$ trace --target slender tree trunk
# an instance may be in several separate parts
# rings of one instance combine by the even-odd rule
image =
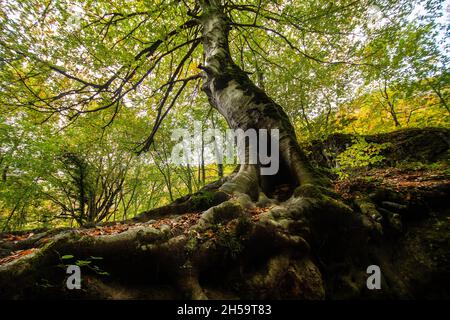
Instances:
[[[392,102],[388,101],[389,109],[389,111],[391,115],[394,122],[395,127],[398,128],[402,126],[398,120],[398,118],[395,109],[394,104]]]
[[[6,182],[8,174],[9,167],[7,164],[2,171],[2,181],[5,182]]]
[[[205,177],[206,173],[205,172],[205,168],[204,149],[204,137],[203,130],[202,128],[202,132],[201,139],[202,139],[201,146],[201,184],[202,186],[205,185]]]
[[[386,101],[388,106],[388,111],[390,114],[394,122],[395,127],[397,128],[401,127],[401,125],[398,119],[397,114],[395,108],[394,102],[390,100],[387,83],[386,79],[385,78],[383,90],[381,92],[382,95]]]
[[[186,169],[187,175],[187,183],[188,193],[191,194],[193,192],[192,183],[191,168],[188,162],[187,165]]]
[[[222,159],[216,159],[217,161],[217,168],[218,178],[223,178],[223,165],[222,161],[218,161],[219,160],[224,160]],[[216,129],[214,117],[214,115],[212,112],[211,117],[211,121],[213,130],[215,130]],[[213,138],[215,150],[218,150],[218,143],[214,136]]]
[[[445,99],[441,90],[435,86],[431,84],[430,85],[430,86],[435,93],[438,97],[440,102],[446,109],[450,114],[450,109]]]

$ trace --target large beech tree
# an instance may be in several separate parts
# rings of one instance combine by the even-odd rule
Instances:
[[[58,253],[83,257],[101,256],[107,270],[125,284],[150,272],[155,274],[146,279],[149,296],[158,297],[157,283],[168,283],[185,297],[200,299],[227,296],[234,289],[237,296],[255,298],[283,297],[306,298],[324,298],[329,285],[329,267],[341,265],[347,272],[340,279],[355,296],[366,283],[353,284],[352,279],[364,277],[368,260],[365,250],[369,240],[380,236],[380,225],[373,214],[376,210],[369,200],[360,200],[361,208],[350,208],[330,189],[326,178],[310,165],[297,140],[294,128],[286,112],[264,91],[266,87],[274,88],[272,73],[281,70],[294,80],[303,81],[288,71],[292,61],[301,61],[324,76],[324,66],[334,67],[345,64],[351,67],[367,66],[367,58],[377,53],[367,50],[367,43],[388,35],[405,22],[415,3],[411,1],[261,1],[204,0],[200,1],[88,1],[69,6],[61,2],[10,2],[1,11],[9,22],[1,22],[4,31],[0,38],[1,63],[7,72],[2,73],[2,103],[12,111],[27,107],[37,112],[42,123],[56,117],[63,127],[90,113],[104,112],[106,129],[124,108],[137,108],[145,111],[153,123],[150,132],[145,132],[135,151],[143,156],[150,148],[164,119],[177,104],[194,98],[201,99],[200,88],[212,107],[216,109],[233,129],[278,129],[280,133],[280,170],[275,176],[260,176],[259,165],[243,164],[230,176],[208,186],[198,194],[189,195],[168,206],[144,213],[133,220],[143,222],[163,216],[176,215],[183,219],[186,212],[202,212],[186,232],[143,224],[116,235],[94,237],[79,230],[53,231],[34,236],[25,246],[39,246],[38,251],[14,264],[0,266],[0,296],[25,289],[30,278],[40,278],[58,262]],[[229,228],[220,232],[220,242],[200,235],[216,230],[224,224]],[[202,284],[222,281],[234,284],[228,287],[220,285],[220,293]],[[275,199],[274,194],[280,184],[286,187],[285,202]],[[394,292],[402,296],[403,285],[387,275]],[[263,210],[258,219],[252,219],[251,211]],[[215,272],[223,272],[223,280],[213,280]],[[132,275],[121,270],[126,265],[133,269]],[[426,8],[440,4],[429,1]]]
[[[324,65],[366,65],[373,53],[366,50],[366,45],[380,37],[386,37],[405,22],[414,5],[411,1],[274,2],[270,1],[240,2],[222,1],[138,1],[125,5],[121,3],[94,3],[89,1],[77,3],[50,1],[40,4],[32,2],[11,3],[3,9],[3,15],[11,20],[5,23],[1,49],[5,58],[3,64],[10,73],[4,80],[4,104],[13,107],[21,106],[42,112],[42,122],[56,116],[67,124],[88,113],[105,111],[109,116],[104,125],[110,125],[122,108],[133,108],[144,105],[155,123],[147,136],[136,148],[139,153],[148,151],[161,124],[176,104],[190,98],[199,80],[211,105],[222,114],[232,129],[280,129],[281,174],[271,178],[297,186],[317,180],[298,145],[293,127],[284,110],[263,91],[263,79],[275,68],[288,68],[273,60],[278,55],[294,55],[315,65],[318,70]],[[242,166],[238,174],[226,187],[246,193],[265,191],[257,186],[272,186],[276,183],[259,176],[256,166]],[[242,57],[248,52],[254,53],[252,58]],[[388,16],[394,14],[396,21],[387,20]],[[431,1],[428,6],[437,5]]]

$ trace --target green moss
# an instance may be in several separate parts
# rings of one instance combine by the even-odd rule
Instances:
[[[321,188],[315,185],[311,184],[303,184],[295,189],[294,194],[295,197],[299,197],[301,196],[313,198],[319,198],[323,195],[322,194]]]
[[[326,199],[330,198],[334,199],[338,198],[338,195],[334,193],[331,189],[324,187],[320,185],[309,183],[305,183],[295,189],[294,194],[295,197],[301,197],[301,196],[309,198],[321,199],[323,200],[325,195],[328,198]]]
[[[227,221],[229,221],[240,216],[243,210],[241,205],[238,203],[233,201],[229,201],[221,204],[208,210],[208,215],[206,211],[203,216],[208,219],[211,223],[216,224]]]
[[[188,253],[192,253],[196,251],[198,247],[199,241],[195,235],[191,235],[187,241],[185,247],[188,252]]]
[[[212,191],[203,191],[193,195],[192,196],[189,201],[190,201],[190,209],[194,211],[197,210],[201,210],[205,208],[211,207],[215,203],[216,193]]]
[[[231,232],[225,231],[221,231],[221,229],[218,229],[217,236],[218,234],[217,244],[222,247],[226,249],[230,256],[234,259],[242,252],[243,248],[242,244],[238,236],[235,234]]]
[[[330,208],[330,211],[334,211],[337,213],[352,213],[353,211],[350,206],[349,206],[342,201],[337,200],[327,195],[322,195],[322,201],[324,202],[325,206]]]

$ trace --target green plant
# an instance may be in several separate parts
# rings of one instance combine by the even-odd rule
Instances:
[[[338,169],[335,170],[341,179],[346,178],[359,169],[365,168],[379,164],[385,159],[380,153],[385,149],[391,145],[387,143],[380,144],[368,142],[362,137],[357,137],[352,140],[353,144],[337,156]]]
[[[64,256],[60,256],[60,259],[61,263],[57,266],[66,270],[68,266],[72,264],[76,265],[80,267],[86,267],[93,271],[94,272],[99,275],[105,275],[105,276],[109,275],[109,273],[103,270],[98,266],[92,263],[94,261],[103,260],[103,257],[99,257],[91,256],[85,260],[75,260],[75,257],[72,255],[62,255]],[[71,260],[75,262],[72,263],[67,263]]]

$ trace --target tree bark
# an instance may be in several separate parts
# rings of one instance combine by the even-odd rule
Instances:
[[[319,179],[307,160],[297,141],[294,129],[284,110],[251,81],[248,75],[232,59],[228,44],[228,38],[231,26],[229,21],[223,12],[218,1],[209,1],[204,6],[204,13],[201,19],[203,26],[203,41],[205,60],[205,65],[200,67],[204,70],[204,83],[203,90],[207,94],[210,104],[224,116],[230,128],[243,130],[252,129],[275,129],[279,129],[280,163],[280,174],[266,182],[260,181],[268,178],[259,176],[257,166],[242,165],[239,172],[234,181],[242,187],[246,184],[247,187],[239,188],[241,191],[248,192],[261,185],[273,185],[274,178],[284,180],[289,177],[293,186],[310,183],[319,183]],[[241,178],[245,175],[245,179]]]

